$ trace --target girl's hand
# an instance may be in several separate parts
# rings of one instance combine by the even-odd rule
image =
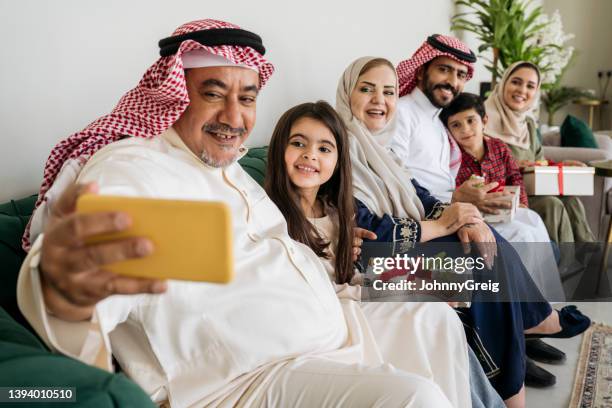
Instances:
[[[357,260],[361,252],[361,247],[363,243],[363,239],[375,240],[378,238],[374,232],[358,227],[353,228],[353,261]]]

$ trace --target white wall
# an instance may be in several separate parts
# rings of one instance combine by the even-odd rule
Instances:
[[[454,5],[451,0],[406,0],[402,2],[361,0],[291,2],[252,0],[215,1],[106,0],[100,2],[80,0],[0,0],[0,37],[4,39],[0,71],[0,202],[36,192],[40,184],[44,163],[52,147],[61,139],[82,128],[98,117],[109,112],[123,93],[133,87],[147,68],[157,59],[157,40],[169,35],[179,24],[196,19],[210,17],[234,22],[261,35],[268,50],[267,56],[276,66],[277,71],[261,94],[258,105],[258,123],[247,144],[252,146],[266,143],[276,120],[286,109],[300,102],[324,99],[334,103],[337,80],[344,69],[353,59],[365,55],[385,56],[395,63],[410,56],[428,34],[435,33],[447,34]]]
[[[587,89],[598,90],[597,74],[599,70],[607,71],[612,69],[612,0],[543,0],[543,7],[547,13],[551,14],[558,9],[561,15],[565,33],[575,33],[575,38],[568,43],[577,49],[577,57],[564,76],[563,84],[569,86],[575,86]],[[569,104],[568,108],[559,111],[555,116],[555,121],[560,124],[568,112],[586,121],[588,120],[587,108]],[[610,104],[603,110],[603,129],[612,129],[612,118]],[[595,129],[600,129],[599,116],[595,115],[593,124]],[[607,100],[612,100],[612,80],[606,95]],[[545,111],[542,115],[543,122],[547,119]]]

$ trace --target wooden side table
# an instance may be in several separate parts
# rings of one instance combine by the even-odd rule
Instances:
[[[601,108],[602,105],[608,104],[608,100],[590,99],[578,99],[572,102],[575,104],[588,107],[589,111],[588,118],[588,124],[592,131],[593,129],[593,122],[594,112],[596,108]],[[600,111],[600,127],[601,125],[601,109]]]
[[[607,241],[603,244],[605,245],[600,265],[600,271],[598,279],[595,293],[598,294],[599,292],[601,281],[603,277],[607,272],[607,268],[609,252],[612,241],[612,215],[611,215],[608,223],[607,234]],[[606,160],[608,161],[590,163],[589,165],[595,168],[595,174],[604,177],[612,177],[612,160]]]

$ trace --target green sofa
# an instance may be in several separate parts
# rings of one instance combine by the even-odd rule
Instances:
[[[21,236],[32,212],[36,199],[36,195],[0,204],[0,387],[76,387],[77,403],[36,403],[37,407],[83,406],[94,407],[155,407],[147,395],[134,383],[122,374],[112,374],[84,364],[76,360],[50,352],[34,332],[18,309],[16,297],[17,278],[20,266],[26,254],[21,247]],[[267,154],[267,147],[253,148],[240,160],[240,164],[259,184],[263,186]],[[27,406],[23,402],[14,406]]]

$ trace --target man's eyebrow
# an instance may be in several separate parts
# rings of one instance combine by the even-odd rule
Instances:
[[[255,92],[255,94],[258,94],[259,90],[258,86],[256,85],[249,85],[242,88],[243,93],[244,92]]]
[[[454,67],[448,64],[438,64],[439,67],[444,67],[451,70],[456,71],[458,71],[467,74],[468,70],[467,69],[457,68]]]
[[[227,89],[227,85],[222,81],[217,79],[212,78],[210,79],[204,80],[201,85],[203,86],[201,87],[215,86],[223,89]]]

